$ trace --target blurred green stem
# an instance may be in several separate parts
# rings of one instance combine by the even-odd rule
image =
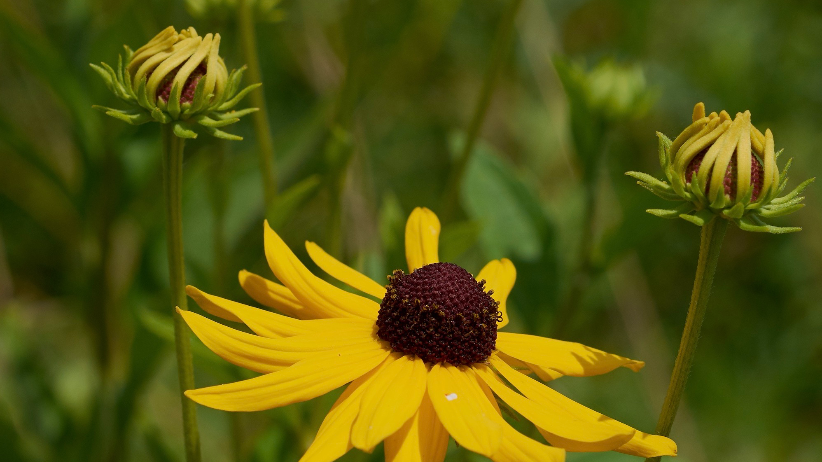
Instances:
[[[185,140],[174,135],[170,125],[166,124],[162,126],[163,148],[163,180],[166,208],[166,217],[169,275],[173,309],[178,306],[181,310],[188,310],[185,289],[185,272],[182,229],[182,167]],[[201,460],[199,436],[195,404],[184,395],[184,391],[194,388],[194,381],[191,349],[187,326],[181,316],[174,310],[174,321],[175,341],[182,407],[186,460],[188,462],[197,462]]]
[[[274,149],[264,95],[264,86],[249,94],[253,107],[260,109],[251,115],[258,145],[258,153],[263,184],[265,214],[267,215],[277,194],[276,174],[274,168]],[[247,64],[249,80],[252,83],[262,82],[259,57],[257,52],[255,23],[252,14],[250,2],[246,0],[239,0],[238,9],[238,26],[241,36],[242,47],[245,60]]]
[[[514,27],[517,14],[522,4],[522,0],[511,0],[505,13],[499,23],[491,50],[489,64],[484,76],[480,92],[468,129],[464,145],[453,167],[448,182],[447,180],[442,212],[444,219],[451,219],[458,208],[459,196],[463,179],[475,144],[487,112],[502,65],[506,58],[514,37]]]
[[[728,220],[719,217],[715,217],[702,228],[699,258],[692,295],[685,325],[669,386],[656,429],[657,434],[667,437],[670,433],[695,355],[697,344],[708,303],[721,247],[728,225]],[[660,457],[646,458],[646,462],[658,462]]]

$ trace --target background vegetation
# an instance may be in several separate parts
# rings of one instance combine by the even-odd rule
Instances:
[[[641,374],[623,370],[593,379],[559,379],[553,386],[583,403],[647,431],[654,429],[688,304],[699,241],[699,229],[686,222],[661,220],[643,212],[664,205],[622,174],[629,169],[658,173],[655,130],[674,136],[689,122],[692,104],[704,100],[709,110],[750,111],[758,128],[770,127],[787,157],[795,157],[791,188],[804,178],[822,175],[822,3],[809,1],[524,0],[509,41],[493,59],[496,33],[510,1],[286,0],[257,25],[265,95],[274,139],[280,200],[265,212],[251,120],[232,126],[246,141],[223,143],[201,138],[188,144],[185,168],[184,227],[189,283],[226,297],[251,303],[235,281],[240,268],[269,275],[262,252],[262,219],[267,215],[301,257],[303,239],[314,240],[378,280],[403,264],[402,232],[406,215],[417,205],[443,212],[451,165],[465,142],[487,70],[496,62],[500,71],[459,192],[459,207],[444,220],[441,256],[476,272],[488,258],[512,257],[520,274],[512,295],[510,329],[572,340],[647,361]],[[119,105],[87,63],[114,62],[124,43],[135,49],[168,25],[223,33],[222,53],[230,69],[242,65],[235,15],[193,17],[180,0],[0,0],[0,452],[4,461],[182,461],[181,419],[171,337],[160,181],[160,133],[156,123],[132,128],[92,110],[91,104]],[[818,461],[822,448],[822,197],[818,185],[810,187],[806,209],[775,224],[804,226],[800,234],[777,236],[728,231],[692,378],[672,436],[680,444],[680,461]],[[300,405],[241,416],[199,408],[205,460],[296,461],[311,440],[334,395]],[[194,339],[196,383],[203,386],[250,376],[211,354]],[[569,454],[568,461],[629,461],[631,456],[608,454]],[[372,456],[353,451],[344,460],[383,460],[380,448]],[[448,460],[480,460],[454,446]]]

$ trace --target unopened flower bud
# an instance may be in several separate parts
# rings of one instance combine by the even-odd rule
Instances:
[[[815,179],[809,179],[785,196],[778,197],[786,186],[790,159],[781,174],[776,162],[782,151],[775,152],[773,133],[768,129],[764,134],[752,124],[750,111],[739,113],[732,119],[727,112],[705,114],[704,103],[695,105],[691,125],[686,128],[672,141],[659,132],[659,160],[668,181],[661,181],[648,174],[633,171],[626,174],[637,179],[639,184],[664,199],[686,202],[675,209],[650,209],[649,213],[666,218],[681,218],[701,226],[711,220],[714,214],[733,221],[742,229],[749,231],[780,233],[799,231],[797,227],[778,227],[765,224],[761,219],[786,215],[804,206],[800,192]]]
[[[261,84],[255,84],[239,90],[244,67],[229,74],[223,60],[219,55],[220,34],[208,34],[200,37],[194,28],[185,29],[179,33],[171,26],[158,34],[145,45],[134,51],[126,47],[125,64],[121,55],[116,71],[104,62],[101,66],[91,65],[103,78],[111,91],[118,97],[133,107],[130,111],[94,106],[108,115],[134,125],[153,121],[173,124],[175,135],[185,138],[196,138],[199,131],[204,131],[215,137],[234,140],[242,138],[222,131],[218,128],[237,122],[239,117],[258,110],[254,108],[237,111],[231,110],[248,93]]]

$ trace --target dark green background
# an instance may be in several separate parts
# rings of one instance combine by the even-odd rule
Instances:
[[[592,271],[579,306],[571,311],[561,337],[648,362],[638,375],[624,369],[594,379],[564,378],[552,385],[583,403],[645,431],[653,430],[683,325],[697,259],[700,230],[688,222],[660,220],[643,212],[666,205],[622,174],[631,169],[658,175],[655,130],[673,137],[689,123],[693,104],[704,100],[709,110],[752,111],[755,126],[774,130],[777,148],[795,158],[789,188],[822,172],[822,3],[811,1],[525,1],[461,193],[461,210],[444,223],[440,255],[476,273],[488,259],[509,256],[518,267],[518,281],[511,295],[509,330],[553,336],[575,268],[583,218],[583,143],[603,138],[605,149],[596,190]],[[223,33],[221,53],[230,69],[243,65],[234,17],[192,18],[179,0],[0,0],[0,452],[4,461],[182,460],[181,423],[168,303],[158,125],[128,126],[91,109],[92,104],[122,107],[87,63],[115,63],[124,43],[135,49],[168,25]],[[440,211],[450,166],[474,110],[505,1],[286,0],[280,6],[285,20],[258,24],[259,48],[281,192],[290,189],[294,207],[279,207],[277,229],[302,258],[304,239],[314,240],[379,281],[403,264],[402,233],[406,216],[417,205]],[[805,228],[794,235],[754,235],[731,228],[726,237],[696,362],[673,433],[683,461],[818,461],[822,455],[822,209],[818,184],[807,189],[808,208],[773,223]],[[235,279],[243,267],[270,277],[262,252],[262,192],[250,119],[229,128],[247,139],[223,144],[203,137],[186,145],[184,225],[189,282],[209,292],[248,302]],[[329,396],[299,406],[240,416],[199,408],[205,460],[297,461],[335,397]],[[623,117],[592,126],[585,139],[572,138],[567,95],[551,62],[562,57],[587,70],[606,59],[643,70],[646,100]],[[251,376],[216,357],[195,340],[196,382],[203,386]],[[223,264],[215,250],[215,212],[225,200]],[[614,453],[568,455],[568,461],[625,461],[638,459]],[[328,220],[338,205],[342,213],[341,241],[334,238]],[[354,450],[344,460],[382,460],[381,447],[370,457]],[[453,445],[448,460],[480,460]],[[328,146],[342,146],[351,158],[340,163]],[[350,144],[333,141],[333,126]],[[340,195],[334,179],[346,179]]]

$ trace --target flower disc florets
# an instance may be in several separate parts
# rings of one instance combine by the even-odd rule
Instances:
[[[781,174],[776,162],[781,152],[775,152],[773,136],[769,128],[764,134],[751,124],[751,112],[738,113],[733,120],[727,112],[705,114],[704,104],[698,103],[694,109],[693,122],[673,141],[659,133],[659,158],[668,182],[658,180],[650,175],[637,172],[626,173],[637,179],[639,184],[664,199],[685,202],[682,206],[672,209],[650,209],[649,213],[666,218],[682,218],[701,226],[708,222],[716,215],[732,220],[743,230],[776,233],[797,232],[801,228],[769,226],[761,219],[786,215],[804,206],[800,193],[813,179],[805,181],[790,193],[782,197],[777,197],[787,185],[787,171],[791,163],[790,159]]]
[[[459,266],[449,263],[434,263],[419,268],[409,275],[397,269],[390,278],[379,312],[377,323],[379,337],[390,344],[392,350],[406,354],[413,354],[430,363],[445,362],[457,366],[484,362],[495,349],[497,334],[497,323],[500,319],[498,304],[491,296],[492,291],[484,292],[484,281],[476,281],[472,275]]]
[[[260,85],[256,83],[238,92],[244,68],[229,74],[223,60],[219,55],[220,34],[207,34],[203,37],[199,36],[194,28],[188,28],[178,33],[172,26],[158,34],[145,45],[133,52],[126,46],[125,66],[121,55],[116,71],[105,63],[101,66],[91,65],[104,79],[111,92],[134,108],[127,111],[95,106],[111,116],[134,125],[154,121],[173,124],[176,136],[195,139],[200,128],[213,136],[226,139],[242,139],[218,129],[236,122],[242,116],[258,109],[253,108],[240,111],[229,111],[250,91]]]

